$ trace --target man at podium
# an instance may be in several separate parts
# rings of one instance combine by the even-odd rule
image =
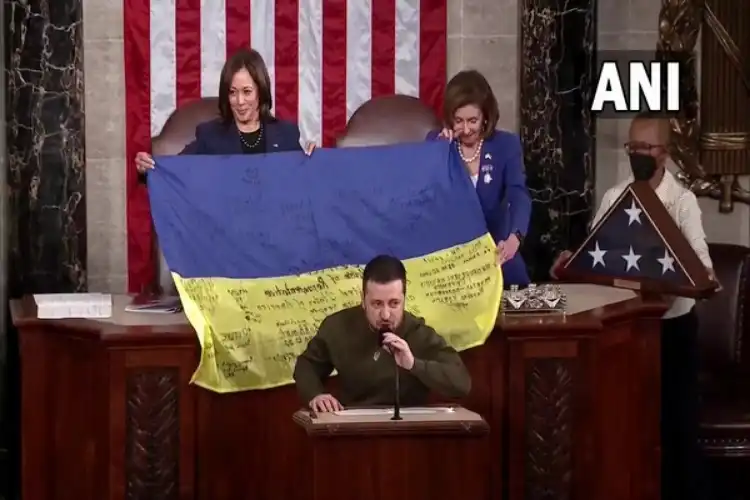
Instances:
[[[402,262],[396,257],[381,255],[370,261],[363,271],[362,305],[348,308],[330,315],[322,321],[317,333],[297,359],[294,374],[297,389],[304,403],[317,412],[339,411],[345,406],[376,406],[393,404],[396,398],[397,374],[400,400],[406,406],[424,405],[431,389],[446,398],[465,397],[471,389],[470,376],[459,355],[441,336],[422,319],[405,311],[406,271]],[[327,392],[323,383],[335,369],[338,373],[339,399]]]

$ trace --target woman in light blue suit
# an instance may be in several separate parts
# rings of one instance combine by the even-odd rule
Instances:
[[[498,104],[489,84],[482,74],[473,70],[458,72],[446,86],[443,111],[444,130],[428,133],[428,139],[446,138],[454,144],[475,187],[484,215],[488,230],[498,246],[498,259],[502,266],[505,286],[515,285],[526,286],[530,282],[525,262],[518,251],[528,230],[531,212],[531,198],[526,184],[521,143],[518,135],[496,129],[499,117]]]

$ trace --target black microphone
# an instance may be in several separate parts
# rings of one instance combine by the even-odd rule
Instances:
[[[384,343],[384,334],[390,332],[390,328],[386,326],[381,326],[378,331],[378,343],[381,348],[385,348]]]
[[[402,420],[400,413],[400,369],[397,363],[394,362],[395,370],[395,390],[394,413],[391,420],[397,421]],[[391,332],[391,328],[387,326],[383,326],[378,330],[379,340],[380,346],[385,349],[384,342],[384,334]]]

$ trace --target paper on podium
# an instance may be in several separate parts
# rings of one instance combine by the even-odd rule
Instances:
[[[366,424],[379,424],[392,425],[393,408],[384,408],[353,408],[340,411],[316,413],[311,423],[312,427],[319,426],[331,425],[344,426]],[[438,406],[434,407],[402,407],[400,413],[403,420],[398,422],[410,423],[429,422],[479,422],[483,421],[482,417],[476,413],[459,406],[453,407],[447,406],[443,407]]]
[[[357,409],[343,410],[334,412],[335,415],[344,417],[348,416],[352,417],[375,416],[389,416],[394,414],[394,408],[372,408],[370,409]],[[451,407],[409,407],[400,409],[401,415],[431,415],[441,413],[448,413],[456,411]]]
[[[93,319],[108,318],[112,316],[112,298],[111,294],[93,293],[62,293],[58,294],[35,294],[34,299],[37,306],[37,319],[58,319],[81,318]]]
[[[393,408],[354,408],[346,410],[319,413],[304,409],[296,411],[292,419],[305,429],[309,435],[335,435],[339,436],[367,434],[373,436],[407,432],[414,435],[439,433],[444,432],[474,435],[487,433],[489,428],[485,420],[478,414],[460,406],[436,407],[407,407],[401,409],[401,420],[392,421]]]

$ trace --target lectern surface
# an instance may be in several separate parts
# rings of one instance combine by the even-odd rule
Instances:
[[[587,284],[563,284],[560,289],[566,294],[567,300],[565,311],[566,315],[571,315],[599,309],[609,305],[614,304],[632,299],[636,297],[636,293],[631,290]]]
[[[561,284],[561,289],[567,298],[566,316],[598,310],[607,306],[627,301],[637,297],[634,291],[590,284]],[[189,324],[184,313],[161,314],[141,312],[129,312],[124,309],[130,304],[132,297],[127,295],[113,295],[112,318],[97,319],[90,322],[123,327],[136,327],[140,326],[154,328],[185,327],[187,333],[194,335],[189,329]],[[13,301],[12,306],[15,321],[22,323],[32,320],[36,320],[36,308],[31,297],[26,301]],[[66,320],[65,324],[81,324],[83,320]],[[497,321],[501,324],[505,316],[500,314]]]
[[[478,414],[459,406],[436,406],[434,407],[407,407],[401,409],[401,420],[396,421],[392,420],[394,413],[393,408],[358,408],[334,412],[316,413],[305,409],[297,411],[293,417],[295,422],[305,428],[308,434],[337,432],[336,434],[366,432],[399,433],[403,432],[420,433],[419,431],[473,434],[482,434],[488,432],[489,428],[485,420]]]
[[[431,407],[402,407],[400,410],[400,415],[405,416],[424,416],[431,415],[442,419],[449,418],[449,415],[440,415],[443,414],[455,414],[457,409],[455,406],[441,406]],[[394,408],[355,408],[353,409],[347,409],[331,412],[335,417],[371,417],[392,416],[395,412]]]

